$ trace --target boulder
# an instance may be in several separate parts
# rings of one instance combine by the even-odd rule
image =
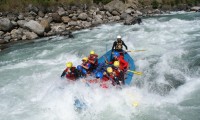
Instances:
[[[130,8],[129,8],[125,10],[125,13],[129,14],[134,13],[134,10]]]
[[[22,38],[23,31],[21,30],[23,29],[14,29],[11,31],[11,35],[12,39],[19,40]]]
[[[137,23],[140,24],[142,22],[141,18],[131,17],[127,17],[124,23],[124,25],[133,25]]]
[[[113,20],[115,21],[119,21],[120,19],[120,17],[118,16],[113,16]]]
[[[24,24],[28,22],[25,20],[18,20],[17,23],[19,27],[24,28],[25,27]]]
[[[5,36],[4,39],[5,42],[9,42],[11,40],[11,36]]]
[[[39,11],[38,14],[39,17],[44,17],[46,15],[41,11]]]
[[[95,26],[103,23],[103,20],[101,19],[97,19],[93,21],[92,20],[92,25]]]
[[[109,17],[113,16],[112,15],[109,11],[106,11],[106,15]]]
[[[7,16],[8,19],[12,21],[16,21],[18,19],[18,15],[14,13],[8,13]]]
[[[118,0],[114,0],[110,2],[103,7],[108,11],[112,13],[113,10],[124,11],[126,6],[122,1]]]
[[[45,30],[43,26],[36,21],[32,20],[24,24],[24,26],[33,32],[34,32],[39,35],[43,35],[44,34],[44,30]]]
[[[53,22],[59,23],[62,22],[60,15],[57,13],[52,13],[51,16],[53,20]]]
[[[78,18],[75,16],[74,15],[71,19],[75,21],[77,21]]]
[[[18,25],[17,22],[13,21],[11,21],[11,22],[14,28],[15,27]]]
[[[200,6],[195,6],[189,9],[192,11],[200,11]]]
[[[63,9],[65,8],[59,7],[57,11],[57,14],[58,12],[59,16],[61,16],[61,17],[66,15],[66,11]]]
[[[125,12],[121,14],[120,17],[123,21],[124,20],[128,17],[131,16]]]
[[[96,15],[93,17],[97,20],[98,19],[102,19],[104,17],[101,15]]]
[[[63,23],[68,24],[66,23],[70,22],[71,19],[67,16],[63,16],[62,19]]]
[[[10,31],[13,27],[13,26],[11,22],[8,18],[0,18],[0,30],[5,31],[3,32],[7,32]]]
[[[24,20],[24,14],[20,13],[18,17],[19,20]]]
[[[115,10],[113,12],[112,10],[112,15],[117,16],[119,15],[119,12]]]
[[[1,36],[5,33],[3,31],[0,31],[0,36]]]
[[[38,38],[38,35],[33,32],[27,32],[29,31],[22,33],[26,36],[23,36],[23,39],[26,39],[30,40]]]
[[[91,22],[83,21],[82,22],[82,27],[86,28],[91,27],[92,23]]]
[[[51,27],[50,29],[50,23],[48,19],[42,19],[40,22],[40,24],[44,27],[45,31],[46,32],[50,31]]]
[[[78,19],[83,20],[87,20],[88,15],[85,13],[81,13],[80,15],[79,13]]]
[[[79,24],[75,21],[71,21],[67,24],[70,26],[77,26]]]
[[[65,24],[55,24],[51,26],[51,30],[55,32],[56,34],[60,34],[62,32],[66,30],[66,28]]]

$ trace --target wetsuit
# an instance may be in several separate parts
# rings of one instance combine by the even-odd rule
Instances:
[[[74,80],[78,79],[78,72],[76,68],[77,67],[73,67],[71,68],[66,68],[63,72],[61,76],[62,77],[66,75],[66,78],[70,80]],[[68,72],[69,71],[71,72]]]
[[[122,51],[124,45],[126,47],[126,51],[128,49],[124,42],[121,40],[119,41],[115,41],[113,44],[112,51],[114,51],[114,50],[118,52],[123,52],[123,49]]]

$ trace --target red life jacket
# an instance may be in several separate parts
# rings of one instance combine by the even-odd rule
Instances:
[[[71,67],[73,68],[66,68],[65,70],[66,74],[66,78],[70,80],[75,80],[76,79],[75,75],[75,71],[76,67]],[[70,70],[72,72],[67,72]]]
[[[92,54],[94,55],[90,55],[88,58],[89,62],[93,65],[97,66],[98,64],[98,55],[96,54]],[[92,62],[91,62],[89,61],[95,61],[94,65]]]
[[[113,71],[114,71],[117,77],[121,76],[120,75],[121,70],[119,68],[113,67]]]
[[[128,68],[128,62],[124,60],[124,58],[120,56],[120,57],[117,58],[120,63],[119,69],[122,70],[124,70]]]

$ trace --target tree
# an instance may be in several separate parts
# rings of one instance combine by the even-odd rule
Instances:
[[[159,5],[158,1],[157,0],[153,0],[151,4],[153,9],[157,9]]]

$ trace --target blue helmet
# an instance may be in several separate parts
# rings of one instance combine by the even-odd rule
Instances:
[[[102,79],[103,77],[103,76],[102,72],[97,72],[96,74],[96,78],[98,78]]]
[[[82,69],[82,73],[86,75],[87,73],[88,72],[84,69]]]
[[[120,57],[119,56],[121,55],[117,52],[114,52],[114,56]]]
[[[80,65],[78,65],[77,68],[78,70],[82,70],[82,66]]]

